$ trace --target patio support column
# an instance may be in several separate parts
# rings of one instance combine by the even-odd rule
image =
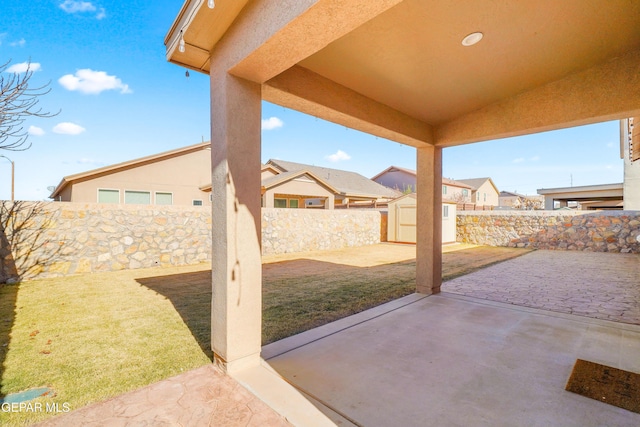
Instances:
[[[213,217],[212,222],[212,346],[215,363],[230,374],[260,364],[261,338],[261,282],[262,278],[261,261],[261,166],[260,162],[261,142],[261,85],[235,77],[212,67],[211,76],[211,116]]]
[[[426,295],[440,293],[442,269],[442,149],[434,146],[427,146],[422,148],[417,148],[417,189],[416,262],[416,292]]]

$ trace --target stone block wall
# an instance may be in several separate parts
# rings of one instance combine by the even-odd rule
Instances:
[[[337,249],[345,247],[370,245],[381,242],[381,213],[376,210],[326,210],[284,209],[262,208],[262,254],[272,254]]]
[[[74,274],[158,266],[198,264],[211,261],[211,210],[205,207],[172,206],[111,205],[51,202],[0,202],[0,283],[37,278],[56,277]],[[366,245],[380,242],[381,213],[377,211],[342,210],[262,209],[263,254],[273,254]]]
[[[600,252],[640,253],[640,211],[598,211],[594,212],[576,211],[495,211],[491,212],[459,212],[457,216],[457,242],[483,245],[517,247],[541,249],[576,250]]]

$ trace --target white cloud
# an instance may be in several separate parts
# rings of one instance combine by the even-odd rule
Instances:
[[[9,45],[13,47],[24,47],[26,43],[26,40],[23,38],[19,40],[14,42],[10,42]]]
[[[521,157],[519,158],[517,158],[512,161],[514,163],[520,163],[524,162],[525,159]]]
[[[63,122],[58,124],[53,128],[53,132],[59,134],[73,135],[77,135],[85,131],[85,128],[76,124],[68,122]]]
[[[41,136],[45,134],[45,131],[41,128],[33,125],[29,127],[28,132],[29,135],[37,136]]]
[[[271,117],[267,119],[262,119],[261,124],[262,131],[263,130],[271,130],[279,128],[283,126],[284,124],[282,120],[276,117]]]
[[[76,161],[77,164],[87,165],[91,165],[98,166],[104,165],[104,162],[103,162],[88,158],[81,158]]]
[[[342,161],[351,159],[351,156],[349,155],[345,152],[341,150],[339,150],[335,153],[324,157],[329,161],[334,162]]]
[[[95,18],[100,20],[106,17],[106,10],[102,7],[98,7],[91,2],[74,0],[66,0],[59,4],[59,7],[66,12],[71,14],[82,13],[95,13]]]
[[[58,81],[65,89],[72,91],[79,91],[85,94],[98,94],[106,90],[118,90],[123,94],[132,93],[128,85],[123,83],[118,77],[109,75],[103,71],[96,71],[89,69],[80,69],[74,75],[68,74],[61,77]]]
[[[540,160],[540,156],[537,155],[532,157],[531,156],[530,161],[536,161]]]
[[[14,64],[7,69],[6,72],[13,73],[23,73],[28,71],[28,70],[33,72],[42,70],[41,69],[41,64],[39,63],[34,63],[24,62],[22,63]]]
[[[96,11],[96,7],[90,2],[81,1],[73,0],[66,0],[60,4],[59,7],[66,12],[70,13],[91,12]]]

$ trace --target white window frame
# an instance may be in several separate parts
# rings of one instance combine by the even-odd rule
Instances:
[[[152,204],[152,192],[148,190],[143,190],[125,189],[124,192],[122,204],[138,204],[140,203],[126,203],[126,196],[127,192],[134,193],[145,193],[149,194],[149,201],[148,205]],[[142,205],[146,205],[148,204],[140,204]]]
[[[117,204],[123,203],[122,202],[120,193],[120,189],[110,188],[97,188],[96,193],[96,197],[97,203],[114,204],[116,203],[112,203],[100,202],[100,192],[101,190],[118,192],[118,200]]]
[[[192,206],[204,206],[203,200],[201,199],[192,199]],[[200,204],[197,204],[198,203]]]
[[[288,206],[288,200],[285,198],[278,198],[274,197],[274,208],[276,208],[276,200],[283,200],[285,201],[285,205],[284,208],[287,208]]]
[[[161,204],[165,206],[173,205],[173,192],[163,191],[154,191],[154,193],[153,198],[154,196],[153,203],[154,205],[158,205],[157,200],[157,195],[158,193],[163,194],[167,194],[171,195],[171,202],[169,205],[165,204]]]

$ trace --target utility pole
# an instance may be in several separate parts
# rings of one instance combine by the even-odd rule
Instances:
[[[13,203],[14,199],[14,194],[15,174],[15,163],[5,155],[0,155],[0,157],[2,157],[8,160],[11,164],[12,169],[11,170],[11,200]]]

